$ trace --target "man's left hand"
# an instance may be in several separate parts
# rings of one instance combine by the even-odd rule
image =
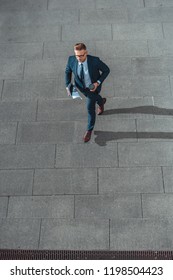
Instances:
[[[97,82],[92,84],[94,85],[94,89],[93,89],[89,91],[94,92],[97,88],[99,85]]]

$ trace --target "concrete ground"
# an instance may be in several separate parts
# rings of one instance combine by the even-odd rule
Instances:
[[[19,249],[130,250],[173,250],[173,1],[168,0],[18,0],[0,0],[0,186],[0,249]],[[73,44],[83,40],[88,47],[89,53],[98,56],[110,66],[111,73],[103,85],[102,96],[107,97],[104,115],[98,117],[91,141],[85,145],[81,140],[87,124],[87,116],[84,97],[81,101],[70,99],[66,94],[64,83],[64,70],[68,56],[73,54]]]

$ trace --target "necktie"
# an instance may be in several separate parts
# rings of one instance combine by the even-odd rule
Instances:
[[[80,78],[81,80],[83,85],[85,86],[84,76],[84,72],[83,65],[81,62]]]

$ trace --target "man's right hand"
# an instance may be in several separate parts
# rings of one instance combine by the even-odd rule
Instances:
[[[71,96],[71,95],[70,91],[68,87],[66,87],[67,95],[70,96]]]

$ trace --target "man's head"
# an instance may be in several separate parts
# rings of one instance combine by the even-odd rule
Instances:
[[[80,62],[84,62],[86,60],[88,52],[87,53],[86,47],[84,43],[79,43],[75,44],[74,48],[74,52],[77,60]]]

